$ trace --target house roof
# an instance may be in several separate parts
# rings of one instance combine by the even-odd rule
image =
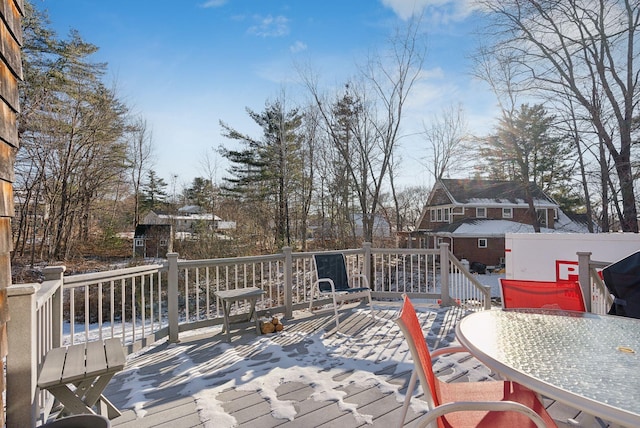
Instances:
[[[140,224],[136,226],[134,233],[134,237],[141,237],[145,235],[148,231],[153,230],[161,230],[167,233],[171,233],[171,225],[157,224],[147,225],[149,224]]]
[[[202,208],[200,206],[196,205],[186,205],[184,206],[179,208],[177,212],[186,213],[198,214],[202,212]]]
[[[439,236],[468,237],[503,237],[507,233],[535,233],[534,229],[532,225],[525,224],[507,220],[495,219],[467,219],[442,226],[429,232]],[[555,229],[541,228],[541,233],[557,233]]]
[[[525,224],[502,219],[467,219],[456,222],[443,225],[430,231],[433,235],[453,237],[504,237],[506,233],[534,233],[535,231],[532,225]],[[555,229],[545,228],[540,228],[540,233],[589,233],[587,226],[582,223],[576,222],[559,210],[559,216],[555,223]]]
[[[557,232],[572,233],[590,233],[588,225],[590,221],[586,214],[582,214],[566,213],[561,210],[558,210],[558,217],[555,222],[555,228]],[[592,226],[595,233],[600,232],[597,225],[592,223]]]
[[[151,214],[155,215],[156,219],[167,222],[164,224],[171,224],[172,221],[177,220],[184,220],[188,221],[191,220],[216,221],[220,221],[222,220],[219,216],[208,213],[204,214],[191,214],[179,215],[169,214],[158,212],[151,210],[147,215]],[[158,224],[157,222],[153,224]]]
[[[481,205],[489,206],[494,205],[514,204],[518,205],[522,204],[526,204],[525,189],[518,183],[513,181],[470,179],[440,179],[440,185],[450,197],[452,203],[458,204]],[[534,204],[538,207],[557,207],[557,203],[553,199],[549,197],[535,184],[531,182],[531,188]]]

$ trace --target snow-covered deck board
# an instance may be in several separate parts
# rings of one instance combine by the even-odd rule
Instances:
[[[285,320],[285,333],[256,337],[255,328],[248,324],[243,334],[233,334],[231,344],[227,344],[219,328],[181,337],[178,345],[159,344],[154,348],[130,357],[124,371],[114,377],[104,394],[123,412],[122,416],[111,421],[113,427],[220,427],[231,426],[246,427],[388,427],[397,425],[412,366],[410,357],[402,345],[404,339],[393,321],[398,306],[379,304],[376,308],[377,321],[373,324],[364,307],[342,310],[340,332],[336,334],[331,312]],[[419,312],[431,349],[455,343],[454,326],[464,313],[459,309],[423,308]],[[495,375],[471,356],[456,354],[438,359],[433,366],[440,377],[448,381],[491,380]],[[560,426],[572,426],[566,420],[573,419],[583,427],[601,427],[592,417],[546,399],[545,404]],[[414,427],[421,410],[410,408],[405,427]]]

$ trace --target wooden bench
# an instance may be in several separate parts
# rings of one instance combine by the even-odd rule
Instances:
[[[95,405],[98,413],[111,419],[121,415],[118,409],[101,394],[113,376],[124,368],[126,357],[120,339],[113,338],[102,341],[97,341],[65,347],[51,349],[46,355],[38,380],[38,387],[48,391],[62,404],[63,408],[60,415],[70,414],[97,413],[92,409]]]
[[[231,306],[234,302],[242,300],[248,300],[250,303],[250,309],[248,314],[247,321],[251,321],[251,317],[254,316],[256,328],[256,334],[260,335],[260,329],[259,322],[255,309],[256,302],[258,297],[265,293],[262,289],[255,287],[247,287],[245,288],[222,291],[218,291],[214,293],[222,302],[223,306],[224,323],[223,332],[226,332],[227,342],[230,342],[230,323],[229,318]]]

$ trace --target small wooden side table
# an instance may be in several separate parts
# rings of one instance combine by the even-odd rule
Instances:
[[[224,327],[223,332],[226,332],[227,342],[231,342],[230,333],[230,323],[229,318],[231,306],[234,302],[242,300],[248,300],[250,303],[250,309],[248,314],[247,321],[251,321],[252,316],[255,318],[256,334],[260,335],[260,330],[259,321],[255,309],[257,298],[265,293],[262,289],[255,287],[247,287],[238,289],[222,291],[218,291],[214,293],[223,303]]]

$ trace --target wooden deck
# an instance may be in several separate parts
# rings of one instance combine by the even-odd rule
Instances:
[[[364,307],[342,310],[340,331],[336,332],[331,313],[310,315],[303,313],[295,319],[284,321],[286,332],[257,337],[251,323],[241,333],[233,331],[232,342],[228,345],[219,328],[183,335],[179,344],[170,345],[165,342],[136,355],[129,356],[126,369],[115,376],[105,391],[106,397],[123,413],[111,422],[113,427],[262,427],[389,427],[398,425],[403,398],[412,368],[412,362],[399,329],[393,322],[398,306],[377,304],[376,309],[377,320],[373,322]],[[419,307],[419,315],[431,350],[455,343],[454,325],[465,314],[458,308]],[[440,357],[433,365],[440,377],[448,382],[490,380],[497,376],[467,353]],[[593,417],[547,399],[546,405],[559,426],[603,427]],[[409,408],[405,426],[413,427],[421,414],[421,407]],[[421,404],[414,396],[412,403]]]

